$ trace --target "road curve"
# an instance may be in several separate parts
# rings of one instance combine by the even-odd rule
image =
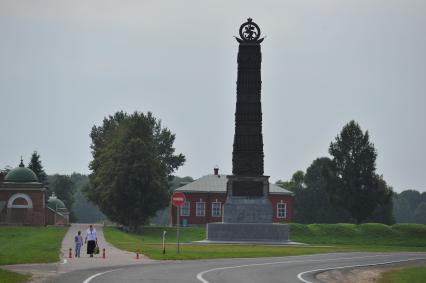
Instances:
[[[128,266],[117,268],[100,268],[67,273],[48,282],[73,283],[77,282],[92,283],[111,283],[122,282],[130,283],[134,282],[143,283],[165,283],[169,282],[178,283],[259,283],[302,283],[320,282],[313,276],[319,271],[355,266],[380,265],[400,262],[426,260],[426,253],[337,253],[284,257],[239,259],[184,261],[176,261],[152,263],[148,265]]]

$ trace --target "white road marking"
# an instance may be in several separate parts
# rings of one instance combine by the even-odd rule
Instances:
[[[241,268],[255,266],[259,266],[272,265],[289,263],[310,262],[323,262],[327,261],[344,260],[360,259],[367,258],[372,258],[376,257],[389,256],[386,254],[381,254],[379,255],[364,256],[358,257],[341,258],[327,259],[329,260],[323,259],[313,259],[290,261],[271,262],[263,263],[249,264],[234,266],[223,267],[215,268],[207,270],[201,272],[196,275],[196,278],[203,283],[211,283],[202,277],[207,273],[214,271]],[[299,276],[297,277],[304,282],[312,283],[308,281],[303,281],[305,279],[300,279]],[[330,268],[327,269],[330,270]]]
[[[207,270],[201,272],[196,275],[196,278],[203,283],[211,283],[202,277],[204,275],[209,272],[221,270],[234,269],[246,267],[257,266],[271,265],[289,263],[309,262],[326,261],[339,260],[352,259],[356,259],[367,258],[385,256],[385,254],[380,255],[364,256],[360,257],[340,258],[331,259],[327,260],[322,259],[314,260],[316,259],[308,260],[285,261],[275,262],[260,263],[252,264],[248,264],[236,266],[224,267],[215,268]]]
[[[123,269],[121,268],[117,268],[119,269],[115,269],[99,273],[93,275],[89,277],[85,280],[84,279],[83,283],[88,283],[93,279],[101,275],[115,271]]]
[[[310,273],[323,271],[332,270],[349,268],[362,267],[372,266],[385,265],[395,263],[405,262],[410,261],[422,259],[426,259],[426,258],[410,258],[412,259],[407,259],[403,260],[393,261],[378,263],[368,264],[360,265],[344,266],[336,267],[332,267],[320,269],[311,270],[303,272],[298,274],[297,278],[301,281],[305,283],[314,283],[311,281],[309,281],[305,279],[303,279],[303,275]]]

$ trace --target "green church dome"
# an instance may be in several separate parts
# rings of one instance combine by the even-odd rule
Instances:
[[[49,198],[47,202],[47,206],[53,210],[62,209],[66,209],[66,207],[64,203],[53,193]]]
[[[25,167],[21,159],[21,163],[18,168],[13,169],[5,176],[4,181],[5,182],[28,183],[29,182],[39,182],[39,181],[36,175],[31,169]]]

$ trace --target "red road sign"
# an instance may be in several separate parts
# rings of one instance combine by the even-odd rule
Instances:
[[[181,206],[185,203],[186,199],[185,195],[181,192],[174,192],[171,199],[173,205],[177,207]]]

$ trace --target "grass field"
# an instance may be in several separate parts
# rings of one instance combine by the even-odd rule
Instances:
[[[426,282],[426,266],[421,266],[423,267],[415,267],[399,269],[393,270],[386,272],[382,275],[382,278],[380,278],[379,283],[422,283]]]
[[[416,224],[396,224],[391,226],[375,223],[368,223],[359,225],[351,224],[311,224],[307,225],[297,224],[291,224],[291,239],[295,241],[313,244],[340,245],[373,246],[380,246],[421,247],[426,248],[426,225]]]
[[[282,256],[312,254],[316,253],[352,251],[426,251],[426,226],[414,224],[399,224],[391,226],[380,224],[364,224],[360,225],[346,224],[313,224],[309,225],[291,224],[291,240],[317,246],[287,247],[251,245],[206,245],[188,244],[192,241],[205,239],[205,228],[182,228],[180,240],[182,244],[180,249],[181,253],[177,254],[176,243],[176,229],[168,227],[145,227],[141,235],[122,232],[118,229],[113,227],[106,227],[104,231],[107,240],[118,248],[133,252],[137,250],[151,258],[158,259],[192,259],[215,258],[251,257]],[[163,254],[161,242],[163,230],[166,230],[166,255]]]
[[[20,283],[27,282],[31,276],[19,274],[0,269],[0,283],[7,283],[5,282],[12,283]]]
[[[36,227],[14,226],[0,226],[0,265],[30,263],[41,263],[54,262],[59,260],[59,254],[62,240],[68,228],[52,227]]]

